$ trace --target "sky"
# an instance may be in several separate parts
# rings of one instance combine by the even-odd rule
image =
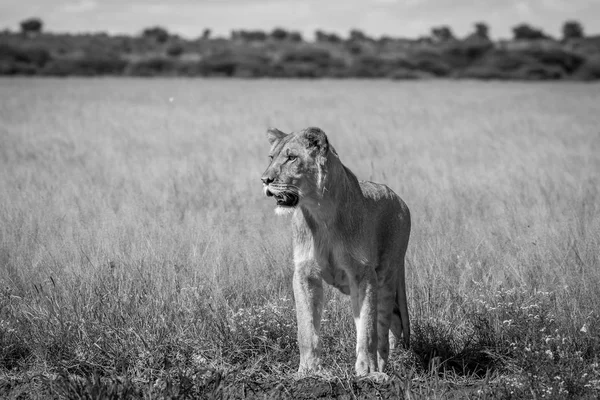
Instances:
[[[30,17],[42,18],[46,31],[75,33],[88,32],[105,32],[113,34],[139,34],[144,28],[157,25],[164,27],[170,32],[189,38],[199,37],[205,28],[210,28],[215,36],[228,36],[233,29],[257,29],[270,31],[277,26],[302,32],[306,38],[311,39],[316,28],[347,36],[349,29],[359,29],[371,36],[378,37],[383,35],[412,38],[428,35],[433,26],[448,25],[459,38],[473,31],[473,23],[481,21],[489,25],[492,38],[510,38],[513,26],[525,22],[542,29],[549,34],[559,38],[563,21],[574,19],[581,22],[587,34],[600,34],[600,0],[161,0],[0,0],[0,29],[18,30],[20,21]]]

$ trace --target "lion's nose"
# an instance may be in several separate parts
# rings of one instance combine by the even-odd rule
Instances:
[[[261,179],[263,183],[267,185],[273,182],[274,180],[274,179],[268,176],[263,176]]]

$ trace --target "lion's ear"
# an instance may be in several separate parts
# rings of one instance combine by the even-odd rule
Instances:
[[[284,137],[288,135],[287,134],[275,128],[269,128],[267,131],[267,136],[268,140],[271,145],[275,142],[280,140]]]
[[[325,133],[319,128],[311,127],[304,130],[302,135],[306,140],[308,148],[316,150],[317,155],[324,157],[326,156],[329,150],[329,145],[327,137]]]

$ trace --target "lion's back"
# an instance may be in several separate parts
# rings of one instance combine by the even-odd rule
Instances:
[[[409,215],[409,211],[408,207],[398,194],[397,194],[390,188],[386,185],[369,181],[361,181],[359,182],[367,207],[372,208],[371,212],[376,210],[380,212],[388,213],[398,213],[402,215]]]
[[[366,221],[365,224],[371,228],[373,236],[377,237],[381,250],[385,249],[390,242],[402,243],[401,247],[405,247],[408,243],[411,225],[409,208],[399,195],[386,185],[369,181],[359,181],[364,200]]]

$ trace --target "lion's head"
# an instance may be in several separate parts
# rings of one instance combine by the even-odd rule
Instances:
[[[274,197],[277,205],[276,212],[279,214],[291,211],[308,199],[318,199],[326,170],[327,155],[335,150],[330,146],[324,132],[318,128],[311,127],[296,133],[287,134],[276,129],[268,129],[267,134],[271,147],[269,155],[270,162],[261,179],[263,183],[263,190],[266,196]]]

